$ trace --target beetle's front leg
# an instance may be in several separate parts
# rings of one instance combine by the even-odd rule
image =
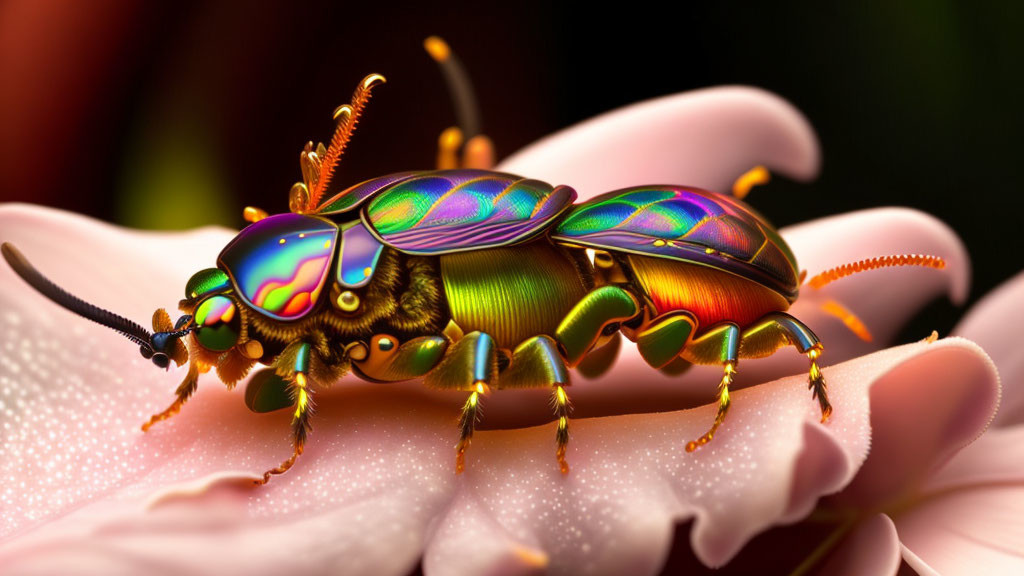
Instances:
[[[142,432],[147,432],[151,427],[157,423],[168,419],[177,414],[181,409],[184,404],[197,388],[200,371],[198,361],[194,359],[189,364],[189,368],[185,378],[176,390],[176,399],[170,406],[161,412],[153,415],[148,421],[141,426]]]
[[[146,433],[154,424],[168,419],[177,414],[185,403],[197,389],[199,374],[208,370],[200,367],[207,365],[199,358],[200,354],[198,350],[193,350],[190,355],[187,345],[178,337],[168,338],[169,334],[185,327],[192,319],[190,315],[182,316],[176,324],[172,324],[169,316],[165,309],[159,309],[154,312],[152,323],[155,333],[153,340],[157,342],[157,337],[164,336],[163,346],[156,351],[165,354],[168,360],[173,360],[178,367],[185,362],[189,362],[188,372],[185,378],[176,390],[176,399],[170,406],[163,411],[154,415],[140,427]]]
[[[278,374],[289,379],[290,383],[289,391],[294,403],[295,409],[292,420],[293,454],[278,466],[265,472],[262,479],[256,480],[256,484],[266,484],[272,476],[284,473],[292,467],[299,456],[303,453],[304,447],[310,429],[310,418],[313,412],[313,406],[312,397],[307,376],[309,370],[311,347],[308,343],[303,342],[290,345],[281,354],[276,365]]]

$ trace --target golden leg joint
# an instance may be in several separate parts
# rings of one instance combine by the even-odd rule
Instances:
[[[456,446],[456,474],[461,474],[465,468],[465,453],[471,443],[476,424],[480,415],[481,398],[487,390],[486,384],[482,382],[476,382],[476,389],[472,392],[464,405],[459,421],[460,434],[460,438]]]
[[[690,441],[686,446],[687,452],[692,452],[711,441],[715,433],[724,420],[731,404],[729,390],[730,385],[736,372],[735,363],[731,362],[727,362],[724,366],[724,372],[718,388],[718,411],[714,422],[710,429],[703,435],[695,441]]]
[[[559,385],[555,389],[553,397],[555,416],[558,418],[556,432],[556,457],[562,474],[567,474],[569,471],[569,467],[565,457],[569,440],[569,415],[572,407],[568,396],[563,386]]]
[[[817,364],[817,360],[821,355],[823,351],[823,347],[819,344],[808,350],[806,354],[810,362],[808,386],[812,391],[812,399],[816,398],[819,403],[821,411],[821,422],[824,423],[828,421],[832,412],[832,407],[828,399],[827,388],[824,378]]]
[[[304,446],[310,429],[309,420],[312,413],[312,404],[308,388],[308,382],[304,372],[295,372],[292,388],[296,406],[292,421],[293,447],[293,454],[278,466],[265,472],[262,478],[254,481],[258,485],[266,484],[272,476],[282,474],[290,469],[304,450]]]
[[[168,419],[179,413],[180,409],[190,396],[194,393],[197,388],[199,375],[199,368],[197,363],[194,361],[189,363],[189,369],[186,377],[176,390],[177,397],[173,403],[163,411],[154,415],[145,423],[141,426],[142,432],[147,432],[151,427],[157,423]]]

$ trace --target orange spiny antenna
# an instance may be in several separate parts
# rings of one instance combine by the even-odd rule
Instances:
[[[329,146],[323,156],[318,176],[309,197],[307,206],[314,210],[318,205],[329,184],[335,168],[344,152],[348,142],[355,130],[361,114],[370,98],[372,88],[379,84],[385,83],[386,79],[381,74],[371,74],[363,79],[355,91],[350,104],[341,106],[334,111],[334,117],[338,124]]]
[[[887,267],[904,266],[920,266],[941,269],[945,268],[945,261],[940,257],[928,255],[910,254],[912,255],[892,255],[867,259],[847,264],[830,269],[818,274],[810,279],[808,283],[811,287],[818,289],[836,280],[864,271]]]

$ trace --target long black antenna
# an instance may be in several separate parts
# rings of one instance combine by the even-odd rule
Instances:
[[[67,292],[41,274],[24,256],[19,250],[9,243],[5,242],[0,247],[3,257],[15,272],[25,281],[39,292],[57,304],[85,318],[117,331],[143,348],[152,352],[152,334],[140,325],[125,318],[86,302]]]

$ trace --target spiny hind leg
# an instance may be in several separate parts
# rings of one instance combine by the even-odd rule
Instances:
[[[273,475],[283,474],[291,468],[302,453],[311,428],[310,421],[313,411],[312,397],[307,376],[309,370],[311,347],[309,343],[297,343],[289,346],[281,353],[276,364],[277,373],[290,381],[289,392],[294,404],[294,411],[292,421],[293,452],[291,456],[276,467],[266,471],[261,479],[255,481],[256,484],[266,484]]]
[[[827,386],[817,362],[823,351],[823,346],[815,334],[804,324],[788,314],[779,312],[769,314],[745,330],[742,337],[740,350],[741,356],[757,358],[770,355],[783,346],[791,344],[802,354],[806,355],[810,363],[809,371],[808,386],[812,391],[812,398],[817,399],[820,406],[822,423],[827,422],[832,412],[832,407],[828,399]]]
[[[723,375],[718,387],[718,409],[714,422],[707,432],[697,439],[686,444],[686,451],[691,452],[711,441],[714,435],[723,422],[731,405],[729,388],[735,375],[739,356],[740,330],[735,324],[723,324],[710,330],[700,337],[692,341],[684,352],[684,359],[695,363],[708,364],[718,360],[723,366]]]
[[[552,405],[557,422],[556,429],[556,459],[563,474],[567,474],[569,470],[566,456],[569,439],[569,418],[572,408],[569,397],[565,389],[570,383],[568,371],[554,339],[543,335],[530,338],[523,342],[514,350],[511,361],[507,369],[501,373],[498,385],[500,389],[548,387],[552,389]]]
[[[456,447],[456,474],[465,470],[465,453],[471,443],[475,428],[480,416],[482,397],[488,393],[497,376],[497,350],[493,339],[486,333],[474,332],[464,336],[449,347],[447,353],[437,366],[426,375],[425,384],[429,387],[441,389],[470,391],[470,394],[463,407],[459,420],[460,437]]]

